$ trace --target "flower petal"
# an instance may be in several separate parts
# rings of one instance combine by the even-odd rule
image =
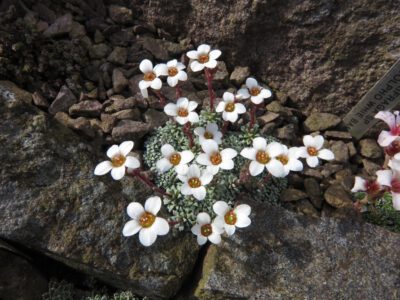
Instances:
[[[219,216],[220,216],[224,217],[225,215],[230,209],[229,205],[224,201],[218,201],[213,204],[213,209],[215,213]]]
[[[162,82],[160,78],[156,78],[152,81],[151,86],[151,88],[157,90],[161,89],[162,85]]]
[[[400,194],[398,193],[392,193],[392,201],[394,209],[398,211],[400,210]]]
[[[108,150],[106,154],[107,154],[108,157],[112,159],[114,156],[120,153],[119,146],[117,145],[112,145]]]
[[[362,191],[366,191],[366,185],[367,181],[364,179],[356,175],[354,185],[352,189],[351,188],[351,192],[355,193],[356,192]]]
[[[201,231],[200,232],[201,228],[199,224],[195,224],[191,229],[191,232],[195,235],[200,235]]]
[[[200,54],[208,54],[210,51],[210,46],[206,44],[202,44],[198,46],[197,51]]]
[[[177,116],[177,109],[178,111],[177,105],[172,103],[168,103],[164,108],[164,111],[167,115],[172,116]]]
[[[176,153],[176,152],[173,146],[169,144],[165,144],[161,147],[161,151],[162,155],[166,158],[168,158],[175,153]]]
[[[314,141],[316,149],[319,149],[317,150],[321,149],[324,143],[324,139],[323,136],[319,135],[318,135],[314,137]]]
[[[224,111],[225,109],[226,104],[224,103],[226,102],[222,101],[218,103],[218,106],[217,104],[215,111],[216,109],[216,112],[220,113]]]
[[[255,160],[256,158],[257,150],[253,148],[247,147],[243,149],[240,153],[240,155],[246,158],[251,160]]]
[[[232,236],[235,232],[236,230],[236,226],[234,225],[225,224],[224,228],[226,233],[228,236]]]
[[[192,51],[189,51],[185,54],[191,59],[198,59],[198,52],[195,50],[190,50]]]
[[[237,221],[235,225],[239,228],[243,228],[249,226],[251,223],[251,219],[248,217],[238,217]]]
[[[246,109],[244,105],[240,103],[236,103],[235,106],[235,112],[238,114],[242,114],[246,112]]]
[[[264,169],[264,165],[263,165],[258,162],[254,160],[254,161],[251,162],[249,167],[249,171],[252,176],[256,176],[262,173]]]
[[[180,164],[174,167],[174,168],[177,174],[183,175],[187,174],[189,168],[187,164]]]
[[[245,204],[240,204],[242,205],[238,205],[234,210],[234,211],[237,215],[238,216],[249,216],[251,213],[251,207],[249,205]]]
[[[130,220],[125,224],[123,228],[122,233],[125,236],[131,236],[135,234],[142,228],[138,222],[139,221],[134,220]]]
[[[221,241],[221,235],[217,233],[212,233],[209,237],[208,235],[208,240],[214,244],[219,244]]]
[[[206,243],[208,239],[200,234],[197,236],[197,241],[200,246],[205,244]]]
[[[299,157],[306,158],[310,156],[308,152],[306,147],[298,147],[297,154]]]
[[[145,211],[144,210],[143,205],[138,202],[132,202],[128,205],[127,209],[127,213],[129,217],[133,219],[138,221],[141,217]]]
[[[111,176],[112,176],[114,180],[119,180],[123,178],[125,174],[126,169],[125,166],[120,166],[122,167],[114,168],[111,170]]]
[[[231,148],[227,148],[225,149],[224,149],[220,152],[221,156],[225,159],[232,159],[238,155],[237,151]]]
[[[140,93],[141,92],[143,98],[148,98],[148,92],[147,88],[143,89],[140,89]]]
[[[164,173],[166,172],[173,166],[167,158],[162,158],[156,162],[156,167],[160,173]]]
[[[145,74],[146,73],[153,72],[153,65],[151,61],[147,59],[143,59],[145,60],[142,60],[139,66],[140,71]]]
[[[177,105],[179,108],[183,108],[187,109],[189,104],[189,100],[185,97],[182,97],[177,100]]]
[[[396,124],[395,117],[395,115],[389,111],[379,111],[375,116],[375,118],[379,119],[385,122],[389,127],[389,128],[393,128]]]
[[[188,121],[189,123],[189,121],[188,117],[181,117],[177,116],[176,118],[175,116],[175,121],[179,123],[181,125],[183,125],[187,123]]]
[[[140,161],[135,157],[131,156],[127,156],[126,159],[125,166],[132,169],[136,169],[140,167]]]
[[[391,187],[391,183],[393,176],[393,172],[390,170],[380,170],[376,172],[377,177],[376,181],[381,185],[385,185],[386,186]]]
[[[198,103],[194,101],[189,101],[188,104],[188,111],[192,111],[196,109],[198,105]]]
[[[181,190],[180,190],[183,195],[191,195],[193,192],[192,188],[185,182],[181,187]]]
[[[303,144],[307,147],[315,147],[316,149],[316,143],[313,136],[309,135],[305,135],[303,138]]]
[[[139,239],[142,245],[147,247],[152,245],[156,240],[157,236],[156,232],[153,227],[148,227],[150,228],[142,228],[139,233]]]
[[[256,150],[260,150],[265,151],[267,148],[267,143],[265,139],[261,137],[255,137],[257,138],[253,139],[253,146]]]
[[[268,153],[270,157],[275,157],[283,153],[284,152],[284,148],[283,148],[282,144],[281,144],[277,142],[271,142],[273,143],[269,143],[266,148],[266,152]]]
[[[202,225],[209,224],[211,223],[211,219],[210,217],[207,213],[203,212],[202,212],[198,214],[196,219],[198,224],[201,226]]]
[[[186,81],[188,78],[187,73],[184,71],[179,71],[177,75],[175,76],[181,81]]]
[[[193,160],[194,156],[193,152],[189,150],[185,150],[181,152],[180,151],[181,159],[180,164],[186,164]]]
[[[204,64],[204,66],[210,69],[214,69],[217,65],[217,61],[212,59],[209,60],[209,61]]]
[[[244,99],[246,99],[250,97],[250,94],[247,88],[241,88],[243,89],[239,89],[237,93],[239,95]]]
[[[192,123],[198,123],[199,121],[199,117],[197,113],[195,112],[190,112],[187,118],[188,118],[188,120]]]
[[[318,157],[314,156],[310,156],[306,158],[306,161],[309,167],[313,168],[319,165],[319,161]]]
[[[218,128],[219,129],[217,124],[215,123],[208,123],[206,127],[206,131],[210,132],[214,134],[218,132]]]
[[[201,153],[197,156],[196,161],[197,163],[201,165],[208,166],[210,166],[212,164],[210,160],[209,155],[208,155],[205,153]]]
[[[396,135],[392,135],[390,131],[382,131],[379,136],[378,139],[378,144],[382,147],[386,147],[388,146],[394,141],[398,138],[400,137]]]
[[[191,62],[190,67],[193,72],[197,72],[202,70],[204,69],[204,65],[199,63],[197,60],[195,60]]]
[[[326,160],[333,160],[334,158],[334,154],[331,150],[325,149],[321,149],[323,150],[319,150],[318,155],[319,158]]]
[[[147,87],[148,89],[151,85],[152,81],[148,81],[142,80],[139,83],[139,89],[143,90],[147,90]]]
[[[267,170],[275,177],[280,177],[278,178],[284,177],[287,175],[287,171],[286,173],[282,163],[279,161],[275,159],[271,159],[271,161],[267,164],[266,165]]]
[[[169,76],[168,78],[167,76],[167,82],[170,87],[174,87],[178,84],[178,80],[177,76],[172,76],[174,77]]]
[[[110,171],[113,167],[111,162],[109,161],[104,161],[100,163],[95,167],[94,174],[98,176],[104,175]]]
[[[232,170],[234,167],[234,163],[232,159],[227,159],[225,160],[224,160],[218,165],[221,169],[226,170]]]
[[[301,161],[297,159],[290,158],[288,162],[285,166],[288,169],[292,171],[302,171],[303,169],[303,165]]]
[[[206,190],[204,186],[199,186],[201,187],[192,189],[194,198],[195,198],[200,201],[204,199],[206,195]]]
[[[222,53],[220,50],[216,49],[214,50],[212,50],[209,54],[209,58],[215,60],[220,57],[220,56]]]
[[[119,150],[122,155],[126,156],[130,153],[134,146],[134,142],[132,141],[125,141],[119,145]]]
[[[165,235],[169,233],[170,227],[168,223],[164,218],[156,217],[156,219],[153,225],[152,226],[156,232],[157,235]]]
[[[207,165],[206,171],[210,173],[214,176],[218,173],[220,168],[219,169],[219,165],[209,165],[208,167]]]
[[[146,200],[145,205],[144,207],[146,212],[149,212],[153,214],[153,215],[157,215],[161,207],[161,198],[157,196],[152,196],[154,197],[150,197]]]
[[[209,155],[214,154],[212,153],[218,152],[218,144],[213,140],[211,139],[209,139],[202,142],[201,146],[203,150],[203,151]]]
[[[246,79],[246,86],[250,89],[254,87],[258,87],[258,83],[257,80],[251,77],[250,77]]]
[[[204,130],[206,129],[202,127],[198,127],[194,129],[194,133],[199,136],[203,136],[206,130]]]
[[[259,95],[263,98],[268,98],[272,96],[272,92],[268,89],[264,88],[262,88]]]
[[[200,180],[202,185],[206,185],[210,183],[212,181],[213,177],[214,176],[210,173],[206,171],[205,170],[200,178]]]
[[[154,68],[154,70],[153,70],[157,77],[162,76],[167,76],[168,74],[168,68],[166,64],[157,64]]]
[[[235,98],[233,93],[228,92],[224,92],[223,97],[224,102],[234,102]]]
[[[264,100],[264,98],[259,95],[255,96],[251,96],[251,102],[257,105],[262,103]]]

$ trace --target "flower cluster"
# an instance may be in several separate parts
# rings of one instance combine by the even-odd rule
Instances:
[[[150,60],[143,60],[139,66],[144,75],[143,80],[138,83],[144,97],[148,95],[148,89],[151,88],[159,98],[165,112],[171,119],[165,127],[169,127],[176,131],[160,140],[156,139],[157,147],[147,147],[144,156],[155,176],[156,185],[141,172],[139,161],[128,153],[133,149],[133,142],[124,142],[120,146],[114,145],[108,150],[107,154],[111,160],[100,163],[95,170],[95,175],[103,175],[110,171],[113,178],[119,180],[126,174],[138,177],[164,197],[162,202],[159,196],[150,197],[143,206],[137,202],[130,203],[126,211],[131,220],[126,223],[122,235],[129,236],[139,233],[139,240],[146,247],[154,243],[158,235],[166,235],[171,227],[166,220],[157,216],[163,202],[168,206],[184,207],[189,203],[198,208],[195,215],[186,220],[200,246],[209,241],[216,244],[221,241],[221,234],[233,235],[237,228],[243,228],[250,225],[251,207],[246,204],[237,205],[234,200],[240,187],[251,184],[252,178],[259,178],[256,189],[274,184],[274,180],[286,177],[289,173],[303,170],[302,157],[309,167],[316,167],[321,160],[331,160],[335,157],[331,151],[323,148],[324,140],[322,136],[303,136],[303,146],[290,148],[276,140],[261,135],[255,120],[256,111],[264,101],[272,96],[271,90],[262,86],[252,77],[248,78],[245,85],[234,93],[226,91],[214,109],[214,102],[217,100],[212,86],[212,82],[221,52],[203,44],[187,53],[191,70],[195,72],[203,71],[207,82],[210,101],[208,109],[204,109],[200,114],[196,111],[198,103],[183,96],[178,82],[188,80],[184,65],[176,60],[154,65]],[[175,103],[165,103],[165,97],[161,94],[162,82],[160,76],[167,76],[167,83],[176,89],[177,98]],[[242,128],[242,133],[229,129],[247,110],[246,106],[250,105],[250,123]],[[154,159],[149,159],[149,149],[157,152]],[[170,220],[170,224],[184,222],[178,217]]]
[[[382,170],[377,171],[375,178],[371,180],[367,180],[359,176],[355,176],[355,182],[351,192],[364,192],[364,197],[357,202],[357,205],[365,209],[368,205],[373,204],[384,196],[385,193],[390,193],[392,198],[393,208],[396,210],[400,210],[400,119],[398,110],[393,113],[386,111],[380,111],[375,116],[375,118],[382,120],[389,126],[390,131],[383,130],[378,137],[378,143],[382,148],[383,146],[386,156],[385,162]]]

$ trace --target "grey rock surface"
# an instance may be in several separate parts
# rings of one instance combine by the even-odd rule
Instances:
[[[279,207],[263,207],[246,199],[240,199],[252,206],[252,226],[241,229],[231,238],[224,238],[220,245],[210,246],[204,260],[201,278],[194,293],[198,299],[395,299],[399,296],[400,282],[400,251],[392,251],[400,247],[400,235],[375,226],[357,221],[353,217],[338,219],[322,217],[322,219],[299,215],[285,210]]]
[[[165,237],[160,237],[150,250],[140,245],[137,235],[127,239],[121,235],[122,227],[127,220],[126,207],[132,201],[143,201],[153,193],[139,182],[126,177],[120,182],[113,181],[110,176],[98,177],[93,175],[94,166],[107,157],[97,151],[64,126],[49,118],[46,114],[16,96],[18,92],[11,92],[2,96],[0,102],[0,160],[2,167],[0,173],[0,237],[25,245],[64,263],[76,269],[81,270],[119,288],[132,290],[136,294],[148,296],[152,298],[170,298],[179,290],[184,280],[192,270],[197,257],[198,247],[191,234],[172,233]]]

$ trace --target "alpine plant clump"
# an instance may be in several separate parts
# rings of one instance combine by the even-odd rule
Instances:
[[[203,71],[208,88],[209,104],[200,111],[196,102],[184,96],[180,84],[187,80],[186,66],[176,60],[154,65],[147,58],[141,62],[139,68],[143,74],[143,78],[138,84],[144,98],[151,92],[158,97],[166,115],[170,117],[166,125],[155,130],[145,143],[143,157],[145,165],[153,174],[153,181],[146,176],[140,165],[140,161],[129,154],[134,145],[132,141],[127,141],[118,146],[114,145],[107,152],[108,160],[101,163],[95,168],[95,175],[104,175],[110,172],[113,179],[120,180],[126,175],[136,177],[152,188],[157,195],[148,198],[144,204],[133,202],[128,205],[127,213],[130,218],[122,230],[124,237],[138,235],[140,243],[145,246],[151,246],[161,236],[168,234],[172,228],[191,231],[196,237],[199,245],[203,245],[208,241],[217,245],[221,240],[221,235],[232,236],[236,231],[251,225],[251,207],[247,204],[237,202],[238,196],[242,192],[252,196],[257,200],[277,204],[281,193],[287,184],[286,176],[291,172],[298,172],[304,170],[301,158],[305,159],[309,167],[317,167],[321,160],[331,160],[335,157],[331,151],[323,148],[324,140],[322,136],[304,136],[303,140],[304,146],[288,148],[272,136],[262,136],[256,121],[256,110],[273,94],[269,88],[261,85],[255,78],[249,77],[242,88],[235,92],[225,92],[218,104],[212,84],[221,51],[204,44],[186,54],[191,60],[189,65],[193,72]],[[166,103],[165,97],[162,93],[163,80],[176,91],[176,102]],[[171,215],[166,219],[156,216],[163,204]],[[242,116],[249,110],[250,120],[247,124]],[[241,128],[235,130],[233,124],[242,120]],[[250,107],[246,107],[245,99],[250,99]]]

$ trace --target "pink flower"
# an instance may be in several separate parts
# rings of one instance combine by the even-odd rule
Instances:
[[[382,131],[379,136],[378,138],[378,142],[380,146],[385,147],[389,146],[392,142],[399,138],[400,134],[400,122],[399,111],[394,111],[394,113],[392,113],[388,111],[379,111],[375,116],[375,118],[380,119],[389,125],[390,131]]]

